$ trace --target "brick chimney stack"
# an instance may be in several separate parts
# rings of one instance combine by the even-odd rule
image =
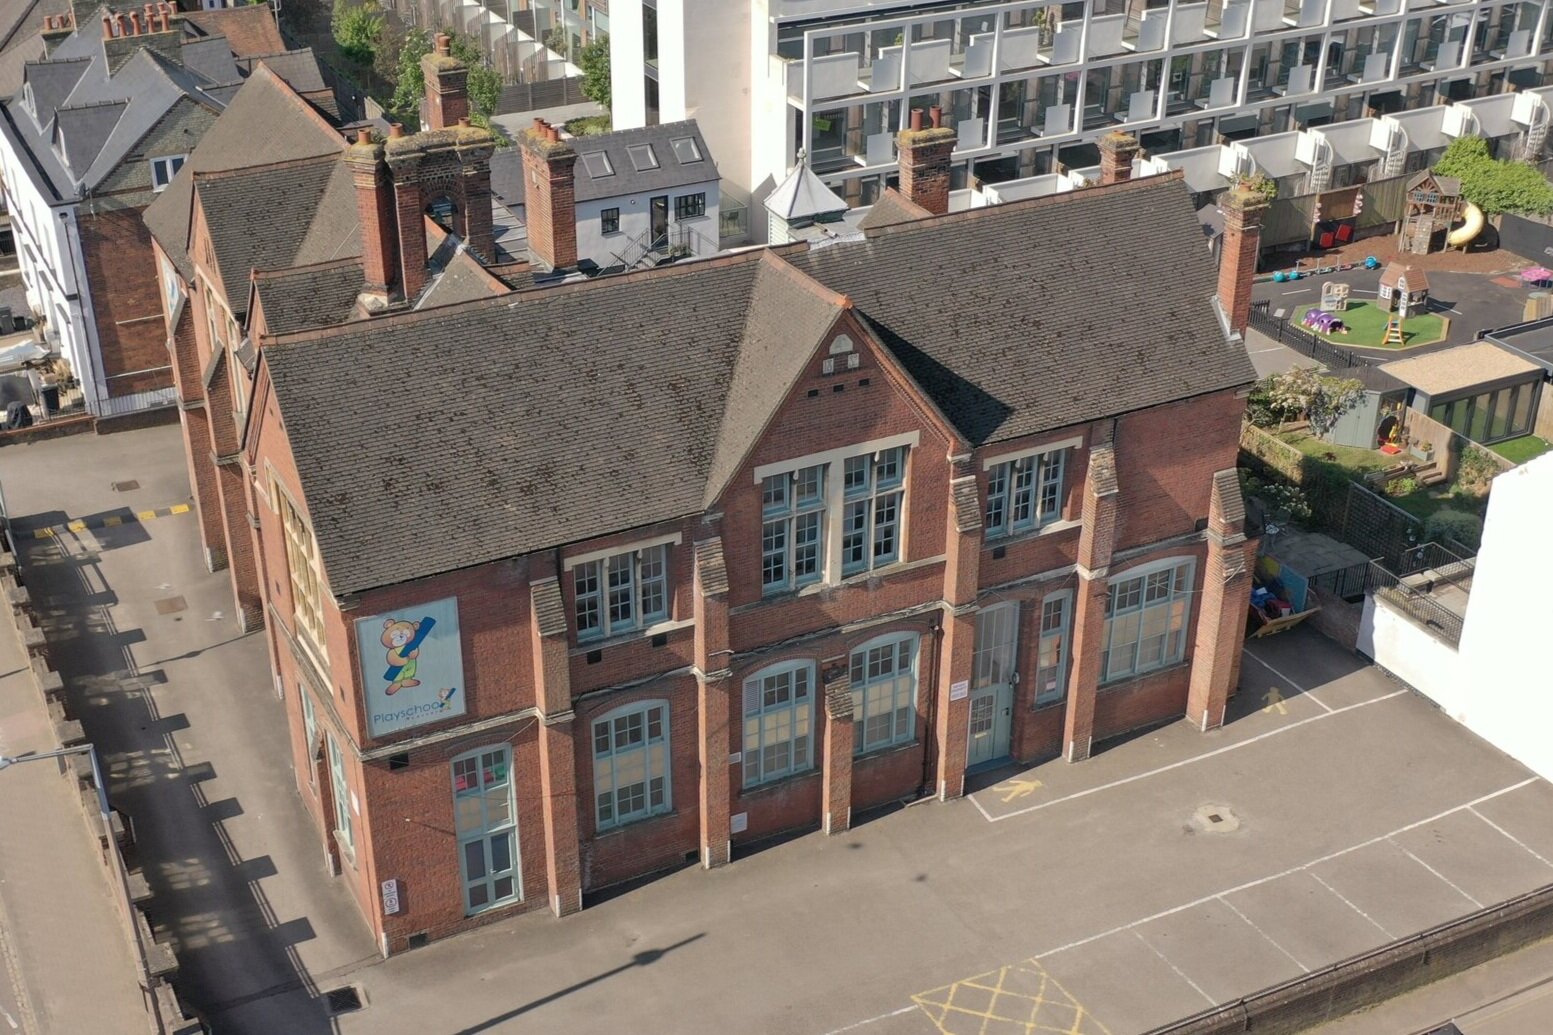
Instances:
[[[165,2],[149,3],[140,9],[131,9],[127,16],[117,12],[104,12],[103,17],[103,46],[109,74],[113,74],[140,50],[150,50],[173,62],[181,62],[182,23],[177,18],[175,6]]]
[[[924,128],[922,109],[912,109],[911,128],[898,135],[899,167],[899,189],[904,196],[934,215],[948,213],[951,160],[956,141],[956,132],[942,125],[942,109],[935,105],[930,110],[930,125]]]
[[[433,52],[422,57],[421,63],[425,84],[425,118],[428,130],[438,130],[453,127],[470,114],[467,86],[468,67],[450,54],[451,39],[447,34],[437,33]]]
[[[385,162],[385,148],[383,142],[376,140],[370,130],[362,130],[345,152],[344,159],[349,166],[355,191],[362,239],[362,258],[365,275],[364,295],[380,305],[387,305],[393,290],[400,285],[397,224],[393,189]]]
[[[70,12],[65,14],[45,16],[42,37],[46,53],[52,55],[59,43],[68,38],[75,30],[74,14]]]
[[[532,127],[524,133],[522,141],[525,184],[527,225],[529,246],[533,260],[547,269],[573,268],[578,262],[576,231],[574,166],[578,155],[568,144],[560,139],[558,130],[537,117]]]
[[[1262,216],[1269,203],[1264,195],[1244,184],[1237,184],[1223,194],[1220,203],[1225,223],[1220,256],[1217,294],[1223,312],[1232,332],[1243,333],[1249,318],[1253,281],[1257,270]]]
[[[1101,137],[1097,143],[1100,154],[1100,184],[1107,185],[1126,181],[1132,179],[1134,159],[1140,149],[1137,138],[1121,131],[1113,131]]]

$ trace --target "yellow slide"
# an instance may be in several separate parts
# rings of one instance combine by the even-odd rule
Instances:
[[[1446,242],[1448,247],[1464,247],[1481,233],[1485,224],[1485,217],[1481,209],[1468,201],[1463,207],[1463,224],[1447,233]]]

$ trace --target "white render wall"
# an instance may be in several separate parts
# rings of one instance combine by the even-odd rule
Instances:
[[[1358,648],[1439,705],[1445,713],[1546,778],[1553,778],[1553,668],[1548,647],[1551,627],[1545,589],[1553,583],[1553,554],[1548,548],[1549,515],[1553,513],[1553,454],[1547,454],[1495,478],[1459,649],[1452,650],[1372,597],[1366,601]]]
[[[706,257],[719,251],[719,186],[716,180],[691,185],[580,202],[576,203],[576,233],[579,259],[592,259],[602,267],[633,260],[640,249],[636,248],[631,255],[621,254],[632,248],[632,243],[650,231],[650,197],[668,196],[669,235],[671,243],[681,240],[677,230],[682,227],[693,230],[687,241],[696,257]],[[675,219],[675,198],[698,193],[706,194],[706,215],[681,222]],[[601,232],[601,212],[609,207],[620,209],[619,233],[606,235]]]
[[[85,276],[77,226],[76,204],[52,205],[6,138],[0,134],[0,179],[6,193],[23,281],[34,315],[45,317],[49,336],[82,385],[88,410],[95,413],[107,394],[102,375],[88,282]]]

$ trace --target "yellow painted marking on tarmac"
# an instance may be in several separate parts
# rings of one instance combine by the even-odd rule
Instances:
[[[53,537],[56,533],[52,527],[46,527],[35,530],[35,538],[41,539]]]
[[[112,515],[105,517],[102,521],[103,527],[115,527],[120,526],[123,522],[123,517],[118,515]]]
[[[179,514],[188,512],[192,509],[190,504],[178,504],[170,507],[168,512],[171,514]]]
[[[998,1032],[1014,1035],[1111,1035],[1107,1029],[1034,958],[912,996],[913,1002],[925,1013],[943,1035],[991,1035]]]
[[[997,785],[993,788],[994,792],[1000,794],[1002,803],[1007,804],[1030,795],[1043,786],[1041,780],[1029,780],[1018,778],[1014,778]]]
[[[137,519],[141,521],[145,521],[153,519],[157,517],[157,512],[154,510],[138,511],[136,514]]]
[[[118,527],[128,523],[149,521],[161,516],[189,513],[194,509],[191,504],[183,503],[156,510],[140,510],[129,516],[120,514],[84,519],[76,519],[64,524],[35,529],[33,534],[36,539],[44,539],[58,536],[63,531],[80,532],[90,529]]]
[[[1270,687],[1264,697],[1265,707],[1261,710],[1265,713],[1272,713],[1275,709],[1278,715],[1288,715],[1287,710],[1283,702],[1283,696],[1278,687]]]
[[[85,521],[77,519],[69,522],[66,527],[73,532],[79,532],[83,531],[87,528]]]

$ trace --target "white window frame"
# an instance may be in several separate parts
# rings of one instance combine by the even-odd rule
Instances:
[[[577,559],[568,565],[572,576],[573,600],[573,620],[579,642],[599,640],[634,632],[668,620],[673,609],[670,588],[668,542],[656,542],[603,556]]]
[[[916,741],[917,735],[918,664],[920,656],[920,635],[913,633],[891,633],[872,639],[854,649],[848,656],[855,726],[854,755],[863,755]],[[884,651],[876,660],[890,659],[890,670],[870,677],[867,671],[876,659],[871,654]],[[870,735],[870,720],[888,716],[889,731],[884,735]],[[900,668],[901,647],[909,651],[904,671]]]
[[[910,477],[911,459],[920,437],[916,431],[756,467],[753,480],[762,491],[761,570],[762,593],[768,596],[800,589],[811,584],[836,585],[846,580],[908,560]],[[802,564],[803,572],[795,577],[794,568],[797,547],[811,544],[798,542],[801,515],[811,528],[818,521],[814,571]],[[850,515],[855,526],[860,511],[867,519],[863,526],[864,561],[846,564],[842,547],[850,541],[845,526]],[[821,470],[822,496],[798,507],[797,478],[813,469]],[[847,461],[869,458],[866,481],[846,490]],[[881,484],[879,466],[893,450],[899,450],[898,470]],[[773,500],[773,490],[779,477],[790,479],[785,501]],[[893,549],[874,552],[882,529],[893,536]],[[781,577],[773,577],[773,561],[782,555]],[[786,520],[785,538],[777,539],[775,524]],[[887,511],[880,515],[881,503]]]
[[[465,914],[470,916],[522,900],[523,894],[511,746],[502,744],[460,754],[449,762],[454,828],[458,845],[462,902]],[[470,855],[478,850],[480,873],[472,874]],[[500,867],[501,844],[505,843],[506,867]],[[500,777],[487,780],[497,765],[503,770]],[[499,890],[503,882],[510,882],[510,891],[502,895]],[[477,779],[472,789],[467,780],[470,772]],[[477,889],[484,898],[476,903],[472,895]],[[475,806],[463,809],[460,804]],[[479,822],[465,822],[477,818]]]
[[[297,686],[303,720],[307,751],[310,759],[312,755],[312,746],[318,730],[315,709],[310,695],[300,681]]]
[[[1061,445],[986,462],[987,490],[983,514],[986,539],[1012,536],[1036,530],[1061,519],[1066,492],[1067,447]]]
[[[290,580],[294,620],[299,639],[325,668],[328,656],[325,644],[324,596],[326,583],[323,576],[315,537],[289,493],[277,484],[276,496],[279,506],[288,572]]]
[[[159,193],[168,187],[188,158],[187,154],[156,156],[150,159],[152,192]]]
[[[1048,594],[1039,601],[1035,618],[1037,633],[1034,704],[1038,707],[1064,700],[1066,696],[1070,659],[1073,606],[1073,590],[1062,590]],[[1049,610],[1056,609],[1056,622],[1052,625]],[[1048,688],[1054,677],[1055,689]]]
[[[1102,656],[1102,685],[1130,679],[1171,666],[1184,660],[1191,617],[1191,603],[1195,590],[1195,558],[1174,556],[1126,570],[1109,579]],[[1149,600],[1151,592],[1164,594]]]
[[[672,738],[670,705],[666,699],[652,699],[620,706],[594,719],[589,725],[594,770],[593,795],[596,830],[602,832],[673,811],[672,792]],[[620,791],[641,787],[641,805],[632,804],[622,813]],[[634,726],[640,733],[640,740],[618,743],[623,733],[628,737]],[[606,792],[610,797],[606,804],[602,799]],[[656,791],[653,786],[655,781],[662,783]],[[653,734],[654,722],[659,732]],[[622,786],[622,779],[631,781]]]
[[[796,660],[769,666],[751,674],[744,680],[743,735],[743,787],[750,788],[809,771],[813,766],[817,665],[811,660]],[[775,759],[775,764],[768,764],[768,759]]]
[[[828,465],[819,464],[767,476],[762,483],[761,574],[763,592],[778,592],[821,581],[825,577],[827,488],[830,479]]]
[[[343,754],[333,734],[326,733],[327,750],[333,810],[333,823],[337,841],[352,856],[355,848],[353,819],[351,811],[349,786],[344,769]]]
[[[1014,686],[1017,681],[1018,601],[1011,601],[982,608],[976,615],[976,626],[971,684],[972,689],[998,685]]]

